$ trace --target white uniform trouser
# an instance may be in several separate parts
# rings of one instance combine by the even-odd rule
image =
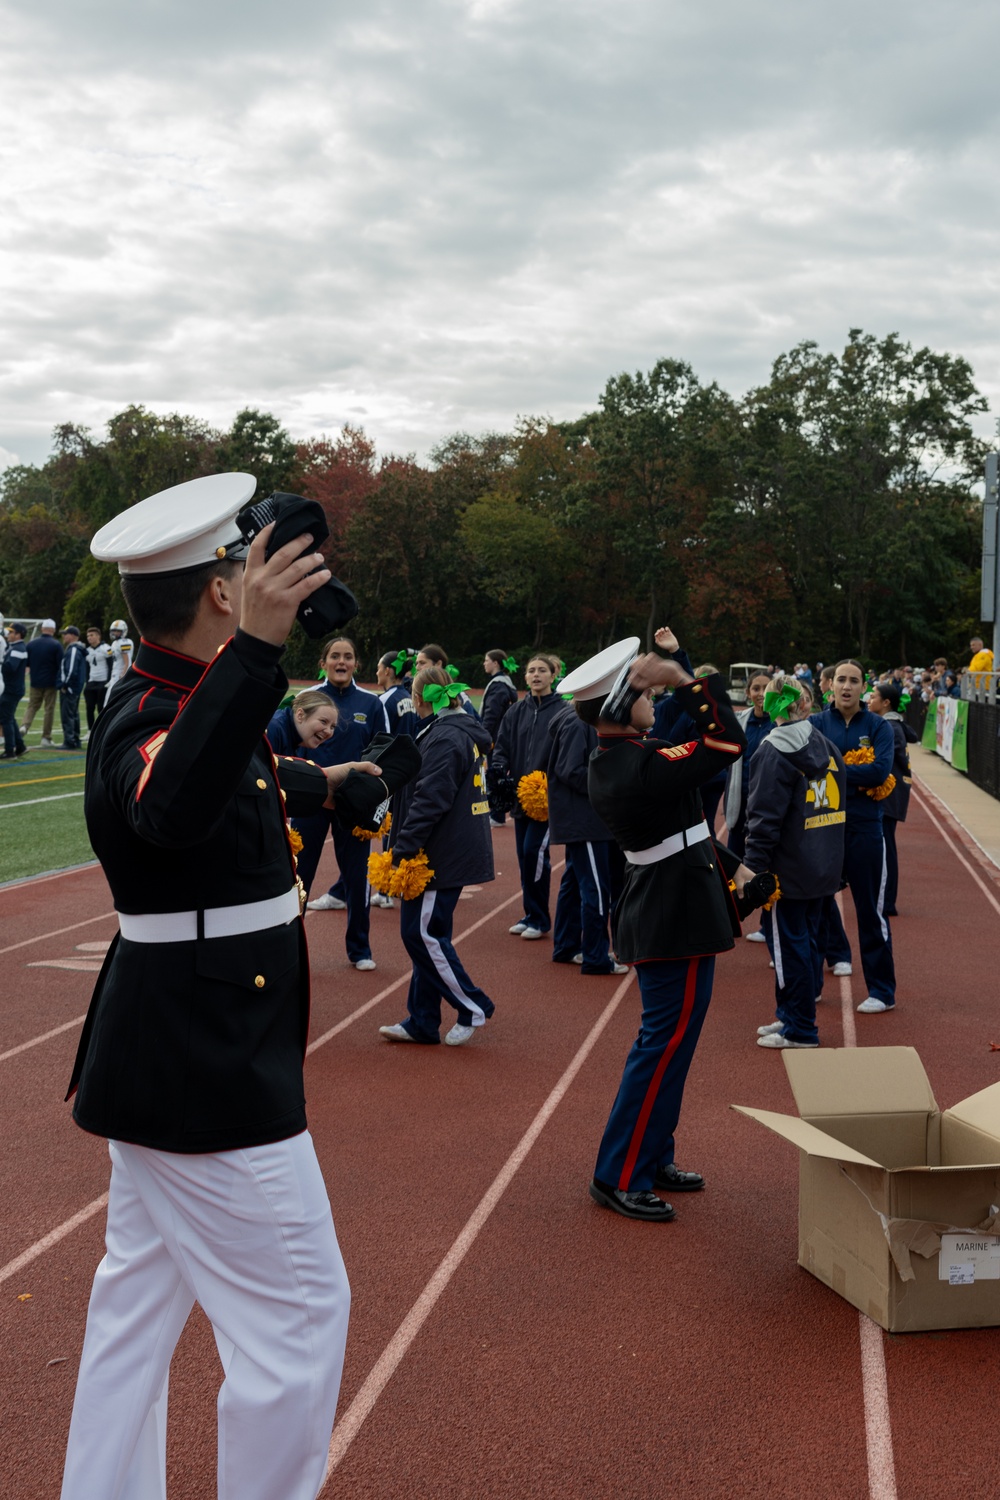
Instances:
[[[105,1256],[95,1274],[71,1424],[61,1500],[164,1500],[167,1379],[173,1349],[196,1300],[212,1322],[225,1377],[218,1397],[218,1494],[221,1500],[314,1500],[323,1481],[343,1365],[350,1295],[325,1186],[310,1135],[306,1132],[273,1144],[213,1154],[181,1155],[111,1141],[112,1166]]]

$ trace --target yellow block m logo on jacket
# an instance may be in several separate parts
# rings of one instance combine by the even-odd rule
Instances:
[[[831,756],[826,775],[823,779],[810,780],[806,793],[806,805],[812,804],[816,810],[814,814],[806,817],[804,825],[805,829],[812,829],[846,821],[846,812],[840,808],[840,791],[836,774],[836,761]]]

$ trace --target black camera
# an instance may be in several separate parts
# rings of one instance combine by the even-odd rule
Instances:
[[[237,514],[236,523],[242,537],[249,545],[270,522],[275,522],[265,555],[268,559],[285,545],[308,533],[313,539],[300,555],[319,547],[329,537],[329,528],[321,506],[316,502],[301,496],[275,491],[269,496],[245,507]],[[359,605],[351,590],[332,575],[329,580],[298,606],[297,617],[308,635],[316,639],[342,628],[359,613]]]

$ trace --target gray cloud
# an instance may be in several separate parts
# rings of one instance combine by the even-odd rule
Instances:
[[[728,0],[698,8],[667,0],[608,7],[589,0],[378,0],[364,9],[320,0],[148,3],[18,0],[5,8],[11,62],[0,117],[9,208],[0,227],[0,282],[7,335],[0,357],[0,445],[38,460],[56,421],[101,422],[129,401],[194,412],[222,425],[245,403],[271,408],[299,436],[359,418],[382,447],[425,452],[448,431],[510,426],[519,412],[569,416],[593,406],[608,375],[675,354],[736,392],[765,379],[772,358],[804,337],[835,347],[854,323],[968,355],[990,397],[1000,396],[995,288],[1000,211],[993,161],[998,106],[989,69],[1000,20],[986,4],[844,4],[834,12],[773,0],[749,8]]]

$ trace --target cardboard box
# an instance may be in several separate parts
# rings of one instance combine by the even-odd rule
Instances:
[[[738,1110],[800,1148],[799,1264],[884,1328],[896,1332],[1000,1325],[1000,1082],[940,1113],[917,1052],[906,1047],[785,1051],[782,1055],[800,1118],[736,1105]]]

